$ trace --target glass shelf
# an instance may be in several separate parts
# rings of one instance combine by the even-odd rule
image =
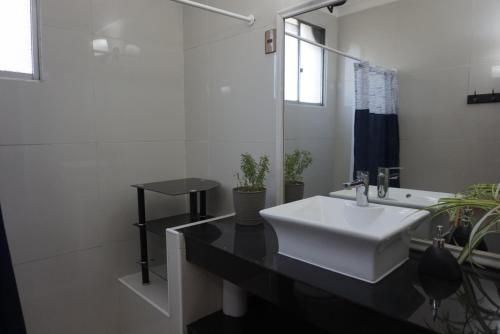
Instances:
[[[167,281],[168,278],[167,273],[167,266],[165,262],[165,264],[157,265],[156,266],[154,262],[151,262],[148,270],[156,276],[166,281]]]
[[[198,217],[197,219],[193,220],[191,219],[191,215],[188,213],[183,214],[167,217],[151,220],[146,221],[146,228],[148,232],[161,236],[165,237],[165,231],[166,229],[184,225],[194,222],[203,220],[213,218],[213,216],[207,216],[202,218]],[[138,223],[134,223],[135,226],[139,226]]]
[[[149,183],[134,185],[131,186],[133,187],[167,195],[175,196],[187,194],[193,192],[198,192],[207,191],[215,188],[219,186],[219,183],[215,181],[198,178],[185,178],[187,179],[182,179],[167,181]]]
[[[180,179],[132,185],[132,187],[137,189],[138,209],[138,223],[133,224],[139,228],[140,244],[141,272],[144,285],[149,283],[149,272],[157,274],[161,277],[166,276],[165,269],[156,270],[149,267],[149,261],[156,257],[150,255],[150,248],[148,245],[148,235],[160,236],[160,240],[158,244],[161,248],[165,249],[166,235],[166,229],[188,224],[210,218],[207,214],[207,191],[211,190],[218,187],[219,183],[215,181],[199,178],[186,178]],[[172,196],[185,195],[189,195],[189,213],[150,220],[146,219],[145,191]],[[166,257],[165,251],[163,256]]]

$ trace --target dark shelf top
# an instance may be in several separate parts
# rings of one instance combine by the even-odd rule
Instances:
[[[324,329],[337,329],[339,316],[336,312],[340,309],[350,309],[354,313],[367,310],[380,317],[388,319],[385,323],[401,322],[411,326],[418,326],[420,334],[428,331],[445,334],[466,333],[500,333],[500,279],[499,271],[493,270],[485,270],[463,266],[463,281],[459,288],[455,283],[439,281],[430,285],[428,279],[419,276],[417,269],[421,253],[412,251],[408,261],[377,284],[370,284],[297,260],[278,254],[279,245],[276,233],[272,226],[266,222],[257,226],[243,226],[236,224],[235,216],[184,228],[178,231],[184,234],[186,245],[186,255],[189,262],[196,264],[217,275],[274,304],[307,319]],[[433,311],[431,295],[435,289],[451,292],[439,297],[438,309]],[[318,303],[316,312],[309,309]],[[357,319],[364,319],[363,315]]]
[[[164,181],[133,185],[131,186],[133,187],[163,194],[168,195],[174,196],[187,194],[192,192],[196,192],[207,191],[218,187],[220,183],[216,182],[216,181],[198,178],[187,178],[183,179]]]
[[[167,217],[151,220],[146,221],[146,230],[154,234],[159,235],[164,237],[166,229],[188,224],[194,222],[201,220],[199,217],[194,220],[191,219],[191,215],[188,213]],[[207,216],[202,219],[208,219],[213,218],[213,216]],[[138,222],[133,225],[138,226]]]

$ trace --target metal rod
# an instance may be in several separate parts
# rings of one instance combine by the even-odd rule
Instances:
[[[150,284],[149,275],[148,252],[147,242],[147,238],[145,206],[145,202],[144,189],[137,188],[138,202],[138,215],[139,223],[138,223],[140,234],[140,250],[141,262],[140,260],[142,275],[142,284]]]
[[[302,14],[333,5],[333,6],[337,6],[342,5],[344,1],[342,0],[328,0],[317,3],[315,3],[315,0],[309,2],[312,4],[304,6],[304,4],[298,4],[284,10],[286,12],[293,12],[293,16],[297,16]],[[295,9],[299,9],[297,12]],[[300,9],[298,8],[302,8],[304,9]]]
[[[251,15],[246,16],[235,13],[214,7],[200,3],[189,0],[170,0],[181,4],[182,4],[190,6],[209,11],[215,13],[230,17],[243,21],[247,22],[249,25],[253,25],[255,21],[255,16]]]
[[[207,215],[206,200],[206,191],[201,191],[200,194],[200,220],[204,219]]]
[[[190,203],[190,218],[191,222],[195,222],[198,221],[198,209],[197,196],[198,196],[197,192],[193,191],[189,193]]]
[[[354,56],[348,54],[339,50],[332,48],[316,42],[299,36],[291,33],[285,32],[285,36],[286,35],[293,37],[297,39],[311,44],[317,46],[321,48],[337,54],[357,61],[362,62],[363,62],[363,60]]]

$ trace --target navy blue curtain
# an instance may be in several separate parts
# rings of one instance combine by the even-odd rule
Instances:
[[[9,250],[7,240],[2,214],[1,207],[0,208],[0,334],[26,334],[26,330],[17,288]]]
[[[400,142],[399,137],[398,114],[399,108],[397,72],[371,66],[367,63],[355,64],[356,106],[354,124],[354,162],[353,175],[354,179],[358,170],[370,172],[370,184],[377,185],[378,167],[399,167]],[[399,188],[400,180],[390,180],[390,186]]]
[[[393,114],[389,115],[374,114],[369,112],[369,110],[355,110],[354,141],[354,171],[362,170],[370,172],[370,184],[377,185],[377,179],[378,167],[399,167],[399,137],[398,116]],[[400,187],[399,179],[390,181],[390,186],[395,187]]]

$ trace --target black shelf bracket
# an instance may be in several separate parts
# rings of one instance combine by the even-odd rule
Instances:
[[[500,102],[500,93],[495,93],[494,89],[492,92],[488,94],[478,94],[477,95],[476,90],[473,95],[468,95],[467,102],[467,104],[479,104],[492,103],[496,103]]]
[[[137,188],[138,202],[138,213],[139,221],[138,225],[140,229],[140,254],[141,258],[140,265],[141,263],[142,280],[143,284],[149,284],[150,282],[149,276],[148,259],[147,236],[146,224],[145,201],[145,194],[144,189]]]
[[[219,186],[219,182],[198,178],[186,178],[180,179],[133,185],[131,186],[137,189],[138,213],[138,221],[135,225],[139,228],[140,246],[140,261],[143,284],[149,284],[150,280],[149,272],[148,243],[147,236],[148,232],[165,236],[165,229],[211,218],[207,213],[206,192]],[[152,220],[146,221],[145,190],[171,196],[175,196],[189,194],[189,213]],[[198,192],[200,200],[198,202]],[[198,210],[198,204],[200,209]]]

